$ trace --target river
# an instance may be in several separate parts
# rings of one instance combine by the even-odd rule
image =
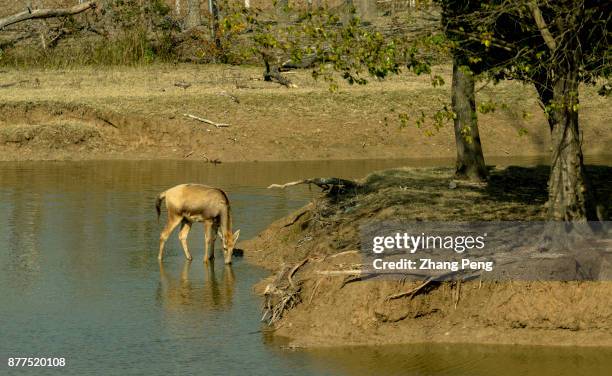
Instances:
[[[540,375],[607,374],[612,368],[611,349],[535,348],[513,346],[421,345],[294,351],[282,349],[260,330],[260,298],[252,292],[252,286],[268,273],[237,258],[231,267],[224,266],[218,252],[214,266],[202,264],[203,246],[202,226],[194,226],[189,239],[194,262],[185,262],[176,234],[169,239],[163,264],[157,262],[158,235],[162,225],[157,223],[153,199],[160,192],[178,183],[197,182],[225,188],[232,202],[235,228],[240,228],[242,238],[252,237],[273,221],[304,205],[318,190],[300,186],[285,190],[267,190],[265,186],[315,176],[360,177],[373,170],[405,165],[433,166],[453,164],[450,160],[341,161],[213,164],[181,161],[1,162],[0,168],[0,374],[6,370],[8,357],[65,357],[67,364],[63,369],[19,369],[17,374],[108,375],[174,375],[193,374],[216,375],[366,375],[373,374],[438,375],[503,375],[526,374]],[[494,163],[541,164],[541,159],[526,158]]]

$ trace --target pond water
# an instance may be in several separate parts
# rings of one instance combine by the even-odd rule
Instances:
[[[460,345],[422,345],[299,351],[282,350],[260,332],[259,312],[260,300],[252,291],[252,286],[268,273],[237,258],[231,267],[224,266],[218,252],[215,265],[209,267],[202,265],[203,239],[201,226],[194,226],[189,240],[194,262],[186,263],[175,233],[169,240],[163,265],[157,262],[158,235],[162,225],[157,223],[153,200],[158,193],[178,183],[199,182],[225,188],[232,202],[235,226],[245,238],[252,237],[274,220],[305,204],[317,192],[301,186],[286,190],[266,190],[267,185],[316,176],[360,177],[373,170],[405,165],[451,165],[450,160],[343,161],[211,164],[177,161],[34,162],[0,163],[0,362],[0,373],[6,373],[7,357],[65,357],[68,365],[62,369],[12,369],[17,374],[123,375],[136,374],[158,375],[175,374],[238,375],[399,374],[421,375],[554,374],[603,374],[612,369],[612,351],[598,349],[561,349]],[[522,164],[542,163],[542,159],[525,158],[491,163]]]

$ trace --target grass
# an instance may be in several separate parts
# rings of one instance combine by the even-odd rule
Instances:
[[[115,37],[107,39],[93,38],[66,43],[54,48],[44,49],[37,45],[30,44],[19,48],[6,49],[0,57],[0,64],[6,67],[11,67],[23,69],[28,68],[59,69],[93,66],[139,66],[156,62],[162,62],[174,59],[171,53],[170,41],[159,43],[157,48],[148,40],[146,30],[139,28],[120,31]]]

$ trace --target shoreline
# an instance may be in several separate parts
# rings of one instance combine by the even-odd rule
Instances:
[[[541,206],[546,199],[547,168],[494,168],[488,188],[458,181],[455,189],[448,189],[448,182],[452,177],[452,168],[401,168],[379,171],[359,180],[364,186],[364,191],[333,198],[322,196],[302,208],[275,222],[257,236],[238,245],[244,252],[245,261],[267,269],[271,274],[253,288],[274,304],[275,297],[265,291],[281,292],[291,288],[286,283],[288,271],[293,270],[293,283],[298,286],[298,304],[284,312],[279,321],[273,323],[274,334],[289,341],[289,347],[306,348],[417,343],[461,343],[556,346],[612,347],[612,329],[609,318],[612,313],[612,281],[578,281],[558,282],[546,281],[480,282],[442,282],[415,295],[389,301],[386,297],[417,288],[422,282],[389,280],[371,281],[339,272],[330,276],[327,271],[352,270],[363,261],[359,256],[359,229],[361,224],[393,218],[408,220],[416,218],[426,221],[452,220],[458,217],[453,208],[463,207],[462,220],[527,220],[540,221],[545,219]],[[612,166],[592,167],[594,182],[607,181]],[[503,190],[509,194],[508,200],[500,199],[496,190]],[[507,188],[507,180],[515,182],[513,188]]]
[[[173,156],[145,155],[126,155],[122,154],[106,156],[96,155],[73,155],[59,156],[40,159],[27,159],[0,149],[0,162],[102,162],[159,162],[163,161],[174,162],[202,162],[212,164],[265,163],[292,163],[351,162],[378,161],[406,163],[408,167],[434,167],[451,166],[455,163],[454,155],[439,157],[398,157],[394,158],[380,157],[362,158],[358,157],[348,158],[326,159],[322,158],[316,159],[265,159],[261,160],[253,159],[241,159],[213,162],[204,158],[177,158]],[[513,165],[524,166],[549,165],[549,155],[545,154],[521,155],[485,155],[486,166],[496,167]],[[588,154],[584,154],[585,164],[596,165],[612,165],[612,154],[606,153]]]

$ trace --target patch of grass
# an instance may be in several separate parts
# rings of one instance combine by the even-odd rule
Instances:
[[[27,68],[34,67],[50,69],[60,69],[83,66],[98,66],[102,65],[115,66],[133,66],[173,60],[171,41],[166,37],[154,45],[148,40],[146,30],[139,28],[129,30],[122,30],[115,36],[111,38],[91,38],[88,43],[67,43],[55,48],[43,49],[35,45],[31,45],[5,50],[0,61],[0,65],[19,68]]]

